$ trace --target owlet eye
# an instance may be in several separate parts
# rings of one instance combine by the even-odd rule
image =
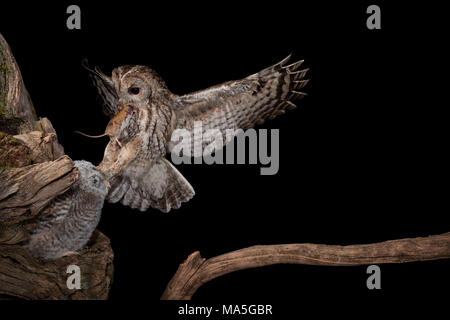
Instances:
[[[139,94],[140,90],[138,87],[130,87],[128,90],[129,93],[133,95],[135,95]]]

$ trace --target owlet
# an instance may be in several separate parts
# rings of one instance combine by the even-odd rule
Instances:
[[[108,183],[90,162],[84,161],[74,161],[75,167],[80,171],[79,179],[72,185],[68,191],[54,199],[45,210],[47,214],[44,218],[39,221],[36,228],[33,233],[27,246],[34,256],[49,259],[56,259],[65,255],[73,253],[83,248],[90,238],[100,219],[101,213],[105,198],[108,192]]]

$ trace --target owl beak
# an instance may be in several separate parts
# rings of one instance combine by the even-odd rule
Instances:
[[[102,181],[105,186],[106,186],[109,190],[111,186],[110,185],[108,181],[106,180],[104,180]]]

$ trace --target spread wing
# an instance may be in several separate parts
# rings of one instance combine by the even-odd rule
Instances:
[[[98,67],[94,67],[94,70],[89,67],[87,59],[82,60],[82,66],[88,71],[93,84],[97,91],[99,100],[103,111],[107,116],[112,117],[120,111],[118,107],[118,101],[119,99],[115,88],[114,83],[111,78],[102,73]]]
[[[292,101],[303,97],[307,94],[298,91],[308,83],[304,78],[308,69],[297,70],[304,60],[287,65],[290,55],[280,62],[257,73],[240,80],[228,82],[200,91],[174,98],[174,109],[177,114],[177,121],[176,128],[193,130],[195,121],[201,121],[203,134],[207,129],[218,129],[222,133],[222,137],[226,137],[225,129],[247,129],[263,123],[266,119],[272,119],[288,110],[297,107]]]

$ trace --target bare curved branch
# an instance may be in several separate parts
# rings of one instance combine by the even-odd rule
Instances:
[[[333,266],[351,266],[372,264],[399,263],[443,259],[450,258],[450,233],[425,237],[394,240],[371,244],[351,245],[345,246],[317,244],[294,244],[254,246],[224,254],[213,258],[203,259],[198,251],[191,254],[179,267],[176,273],[169,283],[161,298],[163,300],[189,300],[202,284],[225,274],[240,270],[278,264],[299,264]]]

